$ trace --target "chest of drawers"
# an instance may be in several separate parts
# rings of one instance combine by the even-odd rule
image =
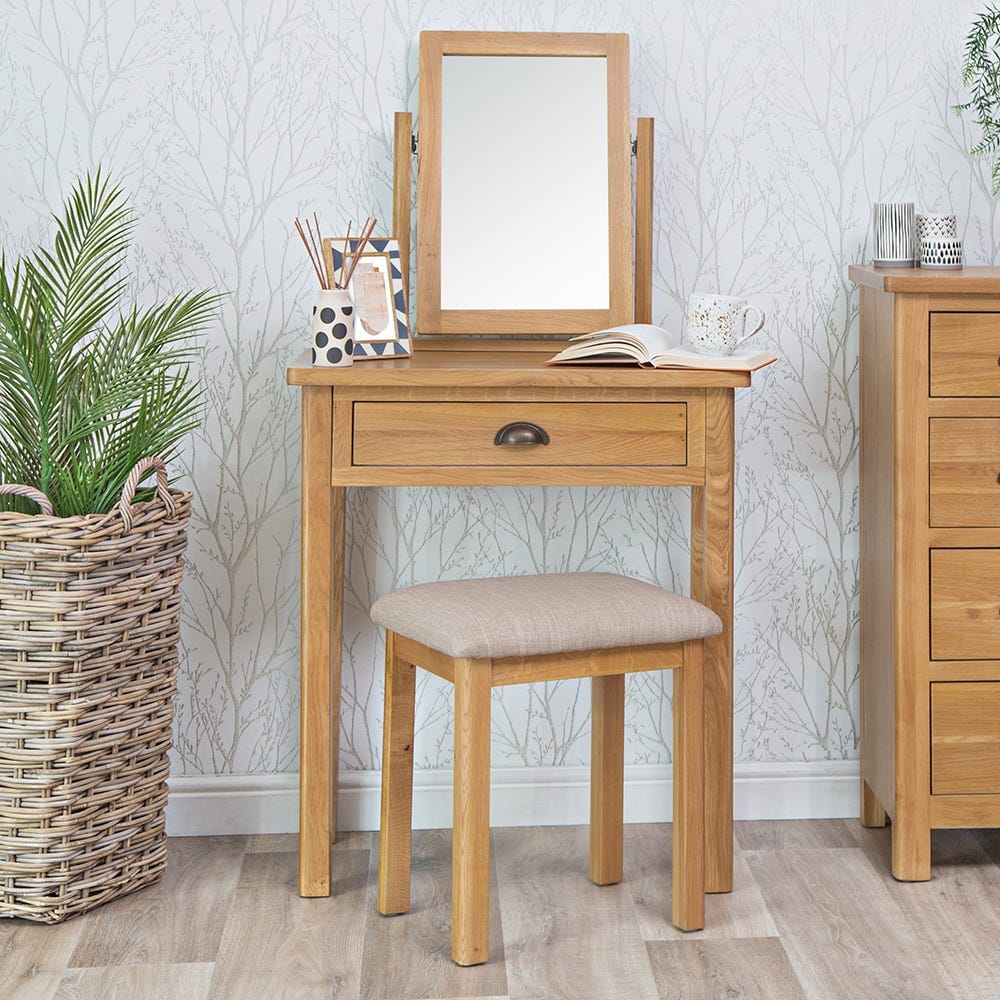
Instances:
[[[955,272],[906,271],[851,267],[849,276],[860,284],[861,428],[861,820],[872,827],[892,820],[892,873],[901,880],[929,880],[932,829],[1000,826],[1000,268],[968,268]]]

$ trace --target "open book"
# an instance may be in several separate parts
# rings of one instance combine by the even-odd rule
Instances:
[[[730,355],[705,355],[680,346],[680,338],[661,327],[647,324],[628,324],[571,338],[569,345],[549,360],[547,364],[619,364],[638,363],[641,367],[664,368],[688,368],[710,370],[754,371],[777,360],[773,354],[761,351],[737,351]]]

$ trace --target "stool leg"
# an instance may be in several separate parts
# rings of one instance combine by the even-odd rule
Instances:
[[[415,680],[415,667],[395,655],[395,634],[387,631],[383,741],[378,892],[378,911],[385,915],[403,913],[409,909],[410,897],[411,840]]]
[[[452,891],[452,957],[457,964],[465,966],[482,963],[488,960],[489,914],[489,837],[491,661],[455,660],[455,738]]]
[[[623,674],[591,677],[592,694],[591,778],[590,793],[590,879],[598,885],[618,884],[623,878],[622,848],[623,830],[624,707],[625,679]]]
[[[685,931],[702,929],[704,925],[705,867],[705,820],[704,797],[705,766],[704,747],[704,646],[701,640],[684,643],[684,664],[674,672],[674,694],[673,698],[674,728],[672,888],[672,923]]]

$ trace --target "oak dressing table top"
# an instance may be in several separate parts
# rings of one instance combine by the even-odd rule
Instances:
[[[311,366],[305,352],[287,370],[287,384],[303,386],[359,387],[368,386],[483,388],[538,387],[649,389],[724,388],[748,387],[752,382],[748,372],[711,371],[698,369],[646,369],[631,365],[547,366],[545,361],[550,355],[528,350],[490,349],[434,351],[418,348],[410,358],[365,360],[343,368]]]

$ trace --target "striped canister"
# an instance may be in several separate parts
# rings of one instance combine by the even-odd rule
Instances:
[[[874,267],[915,267],[915,217],[914,204],[910,202],[875,202],[873,209]]]

